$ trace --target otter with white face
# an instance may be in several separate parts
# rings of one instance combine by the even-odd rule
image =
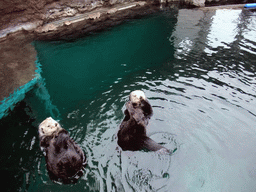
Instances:
[[[39,137],[51,136],[58,133],[59,132],[64,128],[61,128],[60,124],[56,121],[50,117],[46,119],[39,125]]]
[[[131,92],[129,98],[130,101],[135,104],[141,104],[142,99],[143,100],[146,100],[146,97],[143,91],[139,90],[134,90],[136,91]]]
[[[54,181],[59,181],[65,184],[77,182],[78,178],[83,175],[83,170],[86,164],[86,158],[83,151],[70,137],[67,131],[61,127],[59,123],[50,117],[42,122],[39,126],[39,132],[40,146],[44,153],[47,166],[48,173],[50,178]]]
[[[119,130],[117,135],[118,137],[118,145],[124,150],[137,151],[135,150],[147,149],[151,151],[159,151],[169,153],[169,150],[165,148],[151,139],[146,135],[146,127],[148,124],[149,120],[153,114],[152,108],[143,91],[137,90],[130,93],[129,100],[126,104],[126,110],[124,111],[125,117],[122,122]]]

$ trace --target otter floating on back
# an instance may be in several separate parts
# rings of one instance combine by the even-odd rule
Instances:
[[[117,135],[118,137],[118,145],[124,150],[136,151],[143,149],[147,149],[151,151],[160,151],[166,153],[170,153],[169,150],[154,141],[147,136],[146,131],[146,127],[148,124],[149,120],[153,114],[152,108],[145,95],[143,91],[137,90],[130,93],[129,100],[126,104],[126,110],[124,111],[125,117],[122,122],[119,130]]]
[[[38,132],[39,130],[40,147],[44,153],[47,166],[48,173],[51,180],[55,181],[59,181],[65,184],[77,182],[78,178],[83,175],[83,169],[86,164],[86,158],[82,150],[70,137],[67,131],[61,127],[59,123],[50,117],[42,122],[39,126]]]

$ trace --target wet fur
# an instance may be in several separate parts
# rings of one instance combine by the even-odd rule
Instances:
[[[146,128],[153,113],[152,107],[146,98],[140,97],[139,101],[136,100],[136,103],[132,103],[130,97],[130,99],[126,104],[126,110],[124,111],[125,117],[122,122],[120,126],[120,128],[117,135],[118,137],[118,145],[124,150],[128,150],[135,151],[143,149],[146,149],[152,151],[157,151],[161,149],[163,149],[167,152],[169,151],[168,150],[148,137],[146,134]]]
[[[47,168],[50,179],[54,181],[59,181],[65,184],[77,182],[78,178],[83,175],[83,169],[86,164],[86,159],[84,153],[80,147],[71,139],[68,133],[65,129],[61,128],[58,132],[54,132],[52,135],[42,136],[40,138],[40,145],[43,151],[44,151]]]

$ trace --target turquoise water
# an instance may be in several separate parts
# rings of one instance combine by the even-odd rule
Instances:
[[[12,191],[172,191],[254,191],[256,187],[256,112],[255,108],[256,90],[256,13],[248,10],[215,10],[209,11],[181,9],[165,11],[137,20],[132,20],[122,25],[69,42],[34,42],[38,54],[38,60],[42,66],[42,78],[8,116],[1,119],[0,124],[4,136],[1,140],[1,170],[9,180],[5,185]],[[43,156],[39,148],[37,130],[38,124],[49,115],[60,120],[60,124],[69,131],[74,140],[85,150],[88,161],[85,174],[75,185],[61,185],[52,183],[48,177]],[[130,92],[137,89],[143,90],[151,103],[154,113],[148,128],[148,136],[171,150],[178,148],[172,155],[162,155],[152,152],[121,152],[117,147],[116,133],[123,117],[124,106]]]

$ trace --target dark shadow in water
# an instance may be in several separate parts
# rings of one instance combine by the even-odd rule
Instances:
[[[37,129],[34,124],[36,117],[31,113],[31,109],[25,101],[20,101],[16,106],[13,111],[11,111],[9,115],[0,120],[1,134],[1,142],[0,146],[1,154],[0,161],[1,167],[1,171],[3,178],[2,186],[4,190],[11,191],[17,191],[24,190],[27,184],[29,187],[30,180],[33,179],[33,175],[36,170],[37,164],[42,155],[39,149],[37,134]]]

